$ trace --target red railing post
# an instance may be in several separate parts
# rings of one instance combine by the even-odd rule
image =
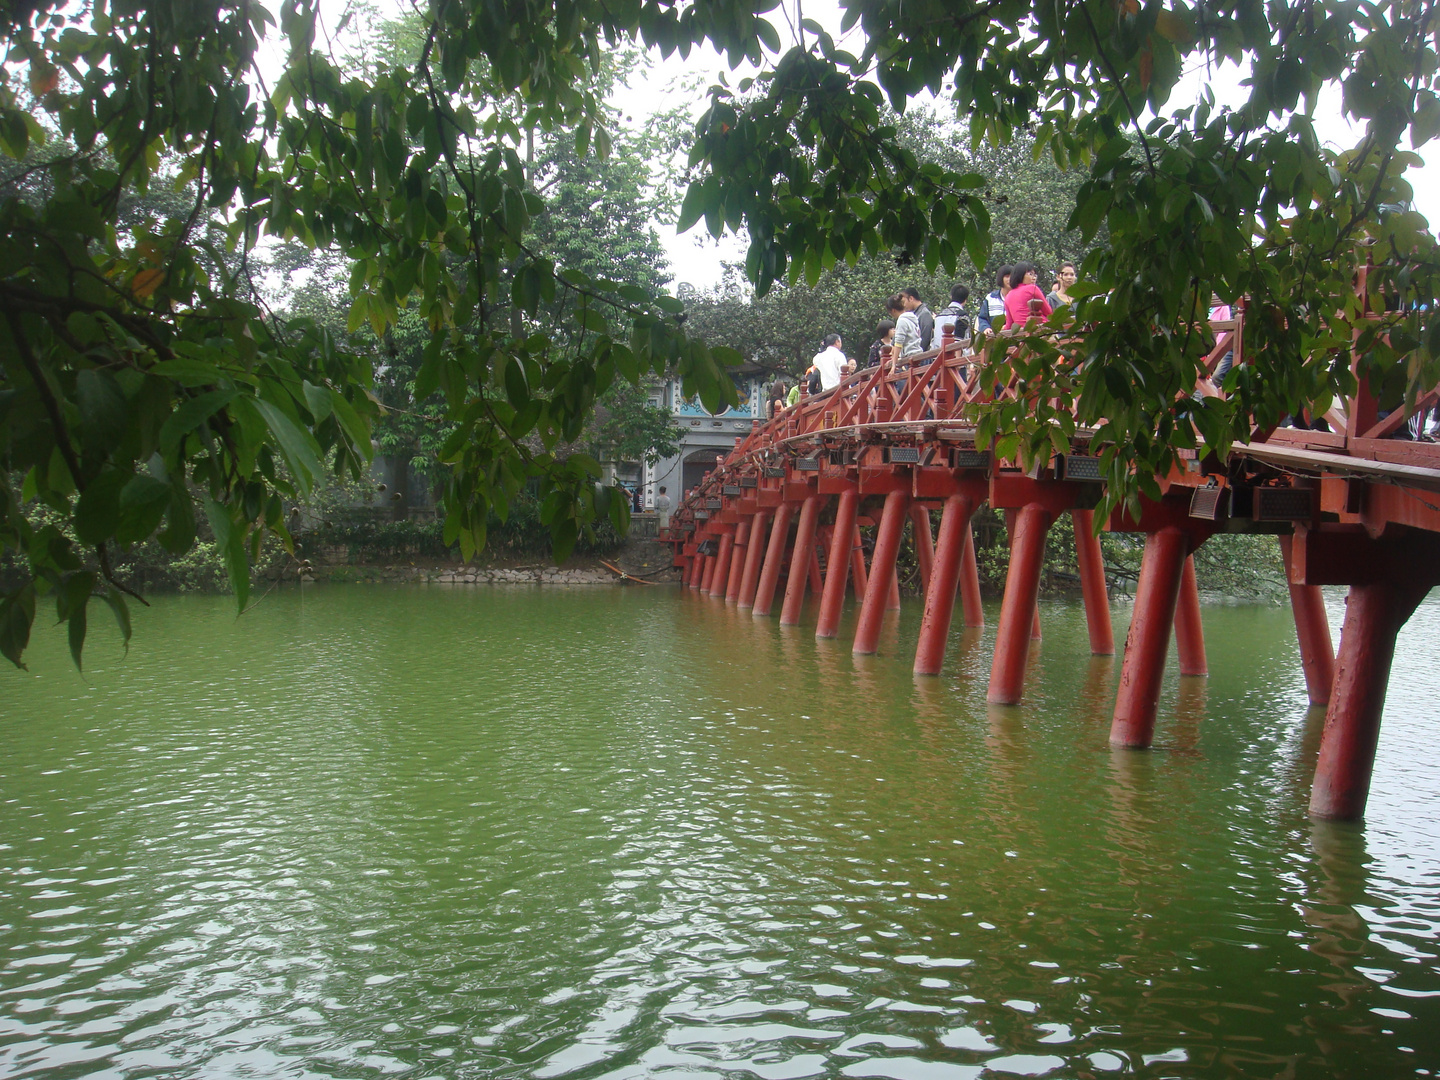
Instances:
[[[1103,557],[1098,539],[1093,532],[1093,511],[1077,509],[1071,511],[1072,523],[1082,588],[1082,594],[1092,655],[1114,655],[1114,643]]]
[[[803,503],[800,512],[789,575],[780,620],[781,625],[798,625],[803,602],[810,561],[814,557],[813,546],[821,501],[821,496],[810,496]]]
[[[866,586],[852,651],[857,654],[871,654],[876,651],[882,622],[891,584],[895,577],[895,566],[910,499],[905,491],[892,491],[886,497],[872,557],[869,580]]]
[[[913,669],[917,675],[939,675],[943,664],[953,612],[957,583],[960,579],[974,502],[966,496],[952,495],[945,501],[929,585],[926,591],[925,605]]]
[[[837,634],[850,567],[850,554],[858,506],[858,489],[852,484],[842,491],[837,501],[836,516],[828,558],[816,632],[816,638],[834,638]]]
[[[1126,642],[1120,682],[1109,740],[1114,747],[1147,748],[1152,744],[1160,690],[1179,593],[1184,562],[1189,552],[1189,538],[1181,528],[1171,525],[1147,534],[1129,634]]]

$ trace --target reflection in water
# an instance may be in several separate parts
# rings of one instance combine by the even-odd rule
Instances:
[[[238,622],[225,599],[167,598],[143,614],[128,661],[94,649],[83,678],[69,668],[63,641],[41,636],[28,674],[5,675],[0,795],[0,1075],[650,1078],[654,1076],[858,1077],[1419,1075],[1440,1065],[1440,766],[1433,746],[1440,677],[1421,644],[1440,638],[1440,601],[1421,607],[1401,640],[1366,826],[1313,825],[1304,817],[1322,714],[1308,709],[1288,611],[1262,608],[1206,608],[1210,679],[1166,679],[1154,753],[1112,752],[1106,742],[1120,658],[1091,658],[1079,607],[1049,602],[1022,705],[985,704],[993,627],[956,633],[940,678],[911,675],[918,606],[887,619],[879,656],[852,657],[853,603],[835,641],[815,642],[813,600],[800,627],[786,629],[690,590],[323,589],[277,594]]]

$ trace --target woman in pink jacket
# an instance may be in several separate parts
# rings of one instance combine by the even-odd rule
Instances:
[[[1005,298],[1006,319],[1005,329],[1024,325],[1032,316],[1047,318],[1052,314],[1052,308],[1046,300],[1044,292],[1037,286],[1037,272],[1033,263],[1021,262],[1013,268],[1010,281],[1012,289]],[[1039,301],[1038,306],[1033,306],[1030,301]]]

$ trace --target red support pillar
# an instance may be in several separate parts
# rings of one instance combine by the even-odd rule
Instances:
[[[823,594],[823,580],[819,562],[818,551],[827,546],[822,540],[819,547],[812,543],[809,557],[808,572],[808,581],[811,595],[818,598]]]
[[[1363,815],[1371,780],[1383,708],[1398,631],[1427,592],[1428,586],[1401,585],[1387,579],[1350,586],[1333,687],[1322,734],[1309,811],[1313,817],[1342,820],[1359,820]]]
[[[957,584],[960,580],[974,501],[964,496],[955,495],[947,498],[944,506],[916,653],[913,670],[916,675],[939,675],[943,664],[956,594]]]
[[[747,608],[752,606],[758,582],[765,547],[766,529],[770,519],[770,511],[761,509],[752,519],[746,557],[737,602],[739,607]]]
[[[1130,628],[1125,647],[1121,676],[1109,741],[1113,747],[1146,748],[1152,744],[1159,695],[1180,588],[1183,566],[1191,544],[1184,530],[1171,524],[1147,535]]]
[[[756,616],[768,616],[772,608],[774,595],[778,582],[780,569],[785,559],[792,506],[790,502],[782,502],[776,510],[763,565],[755,595],[752,613]]]
[[[868,575],[864,560],[863,543],[859,527],[857,524],[852,531],[852,543],[850,555],[851,561],[851,584],[856,597],[864,597],[868,581]]]
[[[909,509],[909,515],[912,526],[913,542],[916,553],[922,588],[922,592],[928,595],[933,568],[934,556],[934,540],[931,527],[930,510],[925,506],[913,502]]]
[[[707,554],[704,558],[704,566],[701,577],[700,591],[708,594],[714,576],[715,564],[715,557]]]
[[[1186,557],[1183,567],[1174,626],[1179,660],[1179,669],[1182,676],[1208,676],[1208,670],[1199,597],[1192,554]]]
[[[1093,531],[1093,511],[1077,509],[1071,512],[1073,530],[1082,588],[1083,601],[1092,655],[1113,655],[1115,650],[1103,559],[1099,542]]]
[[[781,625],[798,625],[804,597],[808,566],[814,556],[813,547],[821,500],[820,496],[811,496],[804,501],[800,512],[789,575],[780,621]]]
[[[834,638],[837,634],[850,567],[850,553],[858,506],[858,490],[852,484],[839,495],[816,632],[816,638]]]
[[[961,558],[960,575],[960,588],[963,607],[962,612],[965,627],[978,628],[985,625],[978,573],[978,566],[975,551],[973,527],[967,515],[964,533],[964,544]]]
[[[1321,586],[1296,584],[1291,579],[1292,555],[1292,536],[1281,536],[1279,540],[1289,588],[1303,671],[1306,681],[1309,700],[1312,705],[1328,704],[1334,679],[1335,657]]]
[[[711,578],[706,594],[714,597],[723,598],[728,580],[729,570],[733,555],[734,543],[734,533],[725,531],[720,538],[714,573]]]
[[[753,519],[741,522],[737,525],[735,540],[732,546],[732,553],[725,591],[726,602],[736,602],[739,595],[744,566],[749,557],[749,539]],[[746,557],[742,559],[742,551]]]
[[[1039,503],[1027,503],[1014,514],[1015,525],[987,700],[996,704],[1014,704],[1020,701],[1031,632],[1037,617],[1036,605],[1047,531],[1053,518],[1051,512]]]
[[[856,654],[873,654],[876,650],[891,582],[895,579],[895,567],[910,499],[905,491],[892,491],[886,497],[871,564],[869,580],[866,586],[852,651]]]

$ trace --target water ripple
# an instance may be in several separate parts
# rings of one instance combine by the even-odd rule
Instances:
[[[1025,706],[997,710],[983,702],[992,630],[958,638],[945,678],[914,681],[905,658],[918,630],[913,612],[887,626],[881,657],[866,658],[683,591],[330,589],[278,594],[237,622],[225,600],[166,598],[144,613],[129,660],[94,655],[83,678],[69,669],[63,640],[37,640],[32,676],[7,676],[0,782],[0,1073],[6,1076],[629,1077],[883,1077],[901,1080],[1019,1076],[1420,1075],[1440,1067],[1440,767],[1432,748],[1440,674],[1419,645],[1440,638],[1440,601],[1424,604],[1402,638],[1366,826],[1312,825],[1304,815],[1320,717],[1307,708],[1286,611],[1207,608],[1212,678],[1167,681],[1156,753],[1114,754],[1105,743],[1117,664],[1089,657],[1077,608],[1049,603]]]

